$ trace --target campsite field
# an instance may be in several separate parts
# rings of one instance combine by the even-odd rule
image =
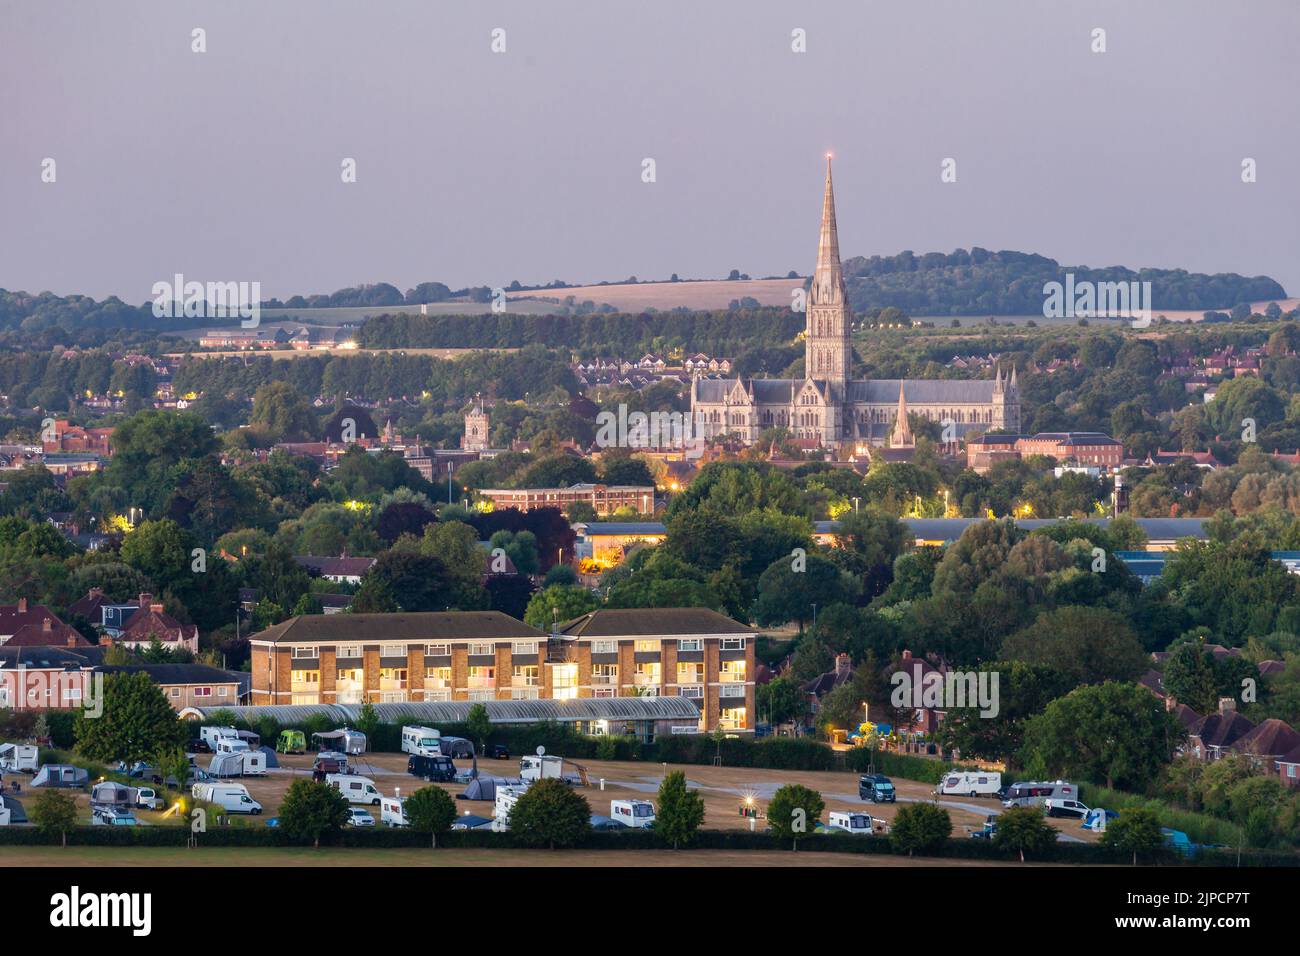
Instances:
[[[422,849],[264,848],[203,848],[41,847],[0,848],[0,866],[97,867],[224,867],[335,867],[350,866],[453,867],[680,867],[687,866],[710,867],[737,866],[764,867],[814,866],[823,867],[889,867],[944,866],[971,867],[1006,865],[997,862],[896,856],[775,851],[667,850],[560,851],[504,849]]]
[[[761,810],[779,786],[796,782],[820,791],[829,810],[865,810],[874,816],[891,822],[898,809],[910,802],[932,799],[930,785],[899,779],[894,780],[901,801],[896,804],[866,804],[857,797],[857,776],[851,773],[772,770],[692,765],[676,766],[641,762],[583,760],[591,786],[580,789],[595,814],[609,815],[611,800],[636,798],[653,800],[666,769],[684,771],[690,786],[699,790],[705,801],[705,829],[746,829],[750,822],[739,814],[740,804],[749,796]],[[311,756],[281,757],[282,767],[263,778],[244,778],[251,795],[267,809],[258,822],[274,815],[293,778],[310,775]],[[391,794],[398,787],[404,795],[428,784],[406,774],[406,754],[366,754],[353,771],[371,777],[382,793]],[[952,815],[955,836],[961,837],[983,825],[986,815],[1001,809],[997,801],[981,798],[945,799],[941,802]],[[503,761],[483,760],[478,763],[481,775],[512,777],[518,773],[518,758]],[[1070,839],[1092,842],[1097,838],[1071,820],[1051,820]],[[459,811],[485,817],[493,816],[492,802],[457,800]],[[465,783],[436,784],[455,796],[465,791]],[[572,763],[565,768],[565,773],[577,773]],[[463,770],[469,762],[461,760],[456,765]],[[603,777],[606,789],[599,789]]]

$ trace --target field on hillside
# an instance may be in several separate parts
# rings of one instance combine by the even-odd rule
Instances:
[[[680,307],[699,310],[725,309],[732,300],[749,297],[766,306],[788,306],[791,302],[791,290],[803,287],[801,279],[728,280],[713,280],[585,286],[553,290],[524,291],[506,294],[511,303],[542,305],[529,300],[546,298],[563,301],[571,295],[579,303],[589,300],[599,305],[608,304],[622,312],[635,312],[649,308],[665,311]]]

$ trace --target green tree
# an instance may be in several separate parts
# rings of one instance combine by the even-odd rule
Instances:
[[[808,553],[803,556],[787,555],[777,559],[764,570],[758,581],[758,599],[754,607],[754,616],[760,625],[781,624],[796,619],[802,631],[804,621],[812,616],[814,606],[825,608],[832,604],[853,602],[858,595],[859,585],[856,579],[833,562],[817,554]]]
[[[322,836],[341,830],[349,818],[349,802],[341,792],[327,784],[305,779],[299,779],[292,782],[279,808],[279,826],[290,838],[298,840],[310,839],[315,847],[319,847]]]
[[[947,810],[934,803],[924,802],[903,806],[896,815],[889,836],[892,846],[898,851],[906,850],[910,857],[917,851],[924,853],[938,849],[951,836],[952,828],[951,818]]]
[[[189,758],[183,746],[175,745],[161,746],[152,757],[153,764],[157,769],[159,775],[165,783],[169,778],[173,778],[177,781],[176,789],[182,793],[186,791],[187,778],[190,770]]]
[[[74,726],[77,751],[91,759],[105,761],[125,760],[129,763],[150,758],[162,748],[182,745],[186,738],[185,728],[162,692],[144,672],[108,674],[103,680],[102,713],[93,717],[86,709],[78,710]]]
[[[1066,606],[1043,613],[1031,626],[1007,638],[1002,647],[1003,658],[1052,668],[1065,674],[1078,683],[1098,683],[1105,680],[1134,680],[1149,666],[1149,659],[1131,628],[1120,614],[1104,608]]]
[[[800,837],[814,830],[825,807],[824,800],[819,792],[799,784],[787,784],[778,788],[769,802],[767,815],[771,828],[778,837],[791,839],[795,848]]]
[[[466,727],[476,743],[480,754],[485,752],[488,738],[492,731],[492,723],[485,705],[481,703],[475,703],[470,707],[466,717]]]
[[[562,780],[551,778],[536,781],[519,797],[509,816],[510,833],[524,846],[561,848],[575,846],[590,830],[591,810],[587,800]]]
[[[659,787],[655,820],[655,831],[672,844],[674,849],[691,842],[703,821],[705,812],[704,801],[698,792],[688,789],[684,772],[672,771],[665,776]]]
[[[1057,837],[1056,830],[1047,823],[1041,809],[1037,807],[1016,807],[1004,811],[997,818],[997,829],[993,838],[994,846],[1017,851],[1021,862],[1025,862],[1025,852],[1037,853],[1045,851],[1055,844]]]
[[[374,705],[367,701],[362,706],[356,719],[357,729],[366,735],[368,740],[372,739],[380,724],[380,720]]]
[[[1124,811],[1115,819],[1109,822],[1101,840],[1101,845],[1132,853],[1133,866],[1137,866],[1138,853],[1149,853],[1163,846],[1164,840],[1156,810],[1146,807],[1134,807]]]
[[[1068,777],[1128,787],[1141,786],[1154,779],[1172,759],[1173,753],[1185,735],[1175,717],[1164,709],[1163,702],[1139,685],[1110,682],[1082,687],[1049,704],[1043,712],[1027,721],[1020,762],[1034,778]]]
[[[535,593],[529,601],[524,618],[525,623],[544,630],[549,629],[553,622],[563,623],[580,616],[596,608],[599,604],[596,598],[587,588],[561,585],[554,585]]]
[[[776,725],[795,720],[802,716],[807,709],[807,703],[802,687],[798,681],[787,675],[782,675],[759,687],[757,691],[756,702],[759,715],[767,717],[771,724]]]
[[[272,381],[258,388],[253,399],[253,405],[249,420],[250,427],[262,433],[269,443],[313,440],[319,436],[320,424],[306,401],[292,385],[285,381]]]
[[[78,820],[78,808],[72,796],[56,789],[44,789],[33,799],[29,813],[31,820],[42,833],[60,835],[62,846],[66,848],[68,834],[76,828]]]
[[[430,834],[432,848],[436,848],[436,840],[438,835],[449,830],[457,817],[457,810],[453,798],[444,790],[438,787],[429,786],[418,789],[404,800],[404,813],[411,828],[417,832]]]

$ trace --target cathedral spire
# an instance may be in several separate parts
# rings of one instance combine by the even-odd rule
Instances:
[[[831,166],[831,155],[827,154],[826,174],[818,254],[813,283],[814,302],[830,304],[844,301],[844,283],[839,249]]]
[[[913,447],[915,443],[910,428],[908,420],[908,413],[905,396],[905,383],[900,380],[900,387],[897,412],[895,423],[890,439],[890,447],[895,448]]]

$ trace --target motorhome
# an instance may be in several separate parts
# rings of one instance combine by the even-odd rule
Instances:
[[[648,828],[653,826],[655,819],[655,809],[651,801],[637,800],[612,800],[610,807],[610,814],[611,818],[630,828]]]
[[[343,793],[350,803],[355,803],[380,806],[382,797],[381,793],[370,779],[364,776],[347,774],[328,774],[325,781],[329,786],[333,787]]]
[[[217,740],[214,750],[218,753],[244,753],[250,751],[250,745],[244,740],[237,737],[222,737]]]
[[[191,793],[195,800],[215,804],[230,813],[248,813],[257,815],[262,813],[262,805],[251,798],[246,786],[242,784],[216,783],[200,782],[193,785]]]
[[[457,770],[450,757],[434,755],[413,754],[408,758],[407,773],[428,781],[450,782],[455,780]]]
[[[563,779],[563,757],[551,755],[522,756],[520,763],[520,776],[522,780],[531,782],[536,780],[554,778]]]
[[[944,775],[934,791],[935,795],[966,796],[972,797],[983,796],[995,796],[1002,786],[1000,773],[979,771],[954,771]]]
[[[528,787],[518,786],[496,787],[492,830],[502,832],[509,830],[509,816],[518,800],[526,791]]]
[[[1047,800],[1077,800],[1079,795],[1078,787],[1066,781],[1059,780],[1052,782],[1017,782],[1010,787],[1002,804],[1007,808],[1029,806],[1044,806]]]
[[[7,773],[25,772],[34,773],[40,768],[39,755],[39,748],[33,745],[6,743],[0,745],[0,772]]]
[[[218,743],[221,739],[228,738],[238,739],[238,731],[232,727],[205,726],[200,728],[200,739],[213,751],[218,750]]]
[[[827,829],[840,831],[858,835],[870,835],[877,833],[887,832],[887,826],[885,821],[875,819],[867,814],[856,812],[842,812],[834,811],[829,814]]]
[[[404,801],[396,797],[381,797],[381,822],[388,826],[399,827],[408,827],[409,823],[404,810]]]
[[[401,751],[410,754],[425,756],[438,756],[443,754],[440,745],[441,734],[439,730],[421,726],[403,726],[401,733]]]

